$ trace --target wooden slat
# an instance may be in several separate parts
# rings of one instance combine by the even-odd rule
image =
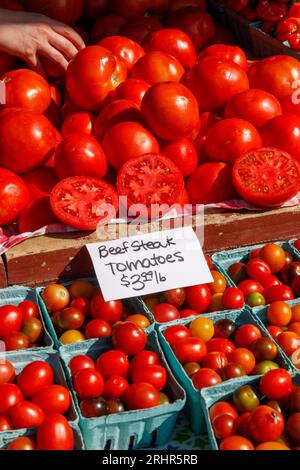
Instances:
[[[2,258],[0,256],[0,288],[4,288],[7,287],[7,279],[5,266]]]

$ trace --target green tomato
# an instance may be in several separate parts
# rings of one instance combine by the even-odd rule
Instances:
[[[252,374],[253,375],[264,375],[271,370],[279,369],[279,365],[276,363],[275,362],[266,360],[267,361],[263,361],[257,364]]]
[[[264,297],[261,293],[255,292],[247,295],[245,299],[246,304],[247,304],[252,308],[266,305],[266,301]]]
[[[251,412],[257,408],[260,404],[260,401],[255,391],[251,386],[247,385],[243,386],[234,392],[233,397],[233,402],[237,409],[241,412]]]

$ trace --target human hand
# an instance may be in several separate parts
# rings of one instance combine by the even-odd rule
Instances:
[[[85,47],[85,45],[80,35],[70,27],[62,23],[40,14],[25,12],[17,12],[0,9],[0,50],[9,54],[20,58],[26,62],[30,67],[40,73],[45,74],[41,60],[42,57],[47,58],[62,69],[66,70],[69,62],[78,51]]]

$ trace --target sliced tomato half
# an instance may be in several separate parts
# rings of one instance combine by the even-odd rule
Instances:
[[[58,183],[53,190],[50,197],[51,205],[53,211],[59,220],[68,225],[79,230],[95,230],[100,223],[106,222],[113,217],[118,211],[118,196],[116,191],[111,185],[100,179],[91,177],[75,176],[63,180]]]
[[[238,158],[235,162],[233,170],[233,182],[238,192],[246,201],[259,207],[276,207],[281,205],[296,195],[300,190],[300,163],[290,155],[276,148],[267,147],[252,151]]]
[[[121,169],[118,175],[117,182],[117,189],[120,196],[126,196],[128,207],[135,204],[142,204],[149,208],[153,205],[160,205],[165,204],[170,206],[181,201],[181,197],[184,186],[184,180],[182,174],[174,163],[168,158],[158,153],[146,154],[140,157],[132,159],[126,162]]]

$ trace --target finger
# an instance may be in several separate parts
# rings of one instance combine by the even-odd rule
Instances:
[[[37,55],[33,55],[25,58],[24,59],[29,66],[31,68],[35,71],[42,75],[42,76],[46,77],[46,73],[44,68],[38,56]]]
[[[72,59],[78,52],[77,48],[74,45],[74,44],[64,37],[60,35],[53,31],[50,36],[49,41],[50,44],[55,48],[62,52],[64,56],[70,59]]]
[[[75,30],[68,26],[63,24],[58,23],[52,26],[53,30],[57,33],[63,36],[74,44],[77,49],[80,50],[86,47],[84,42],[82,38]]]
[[[39,50],[39,54],[49,59],[62,69],[62,70],[66,71],[69,62],[68,61],[61,52],[56,49],[49,44],[43,47],[43,49]]]

